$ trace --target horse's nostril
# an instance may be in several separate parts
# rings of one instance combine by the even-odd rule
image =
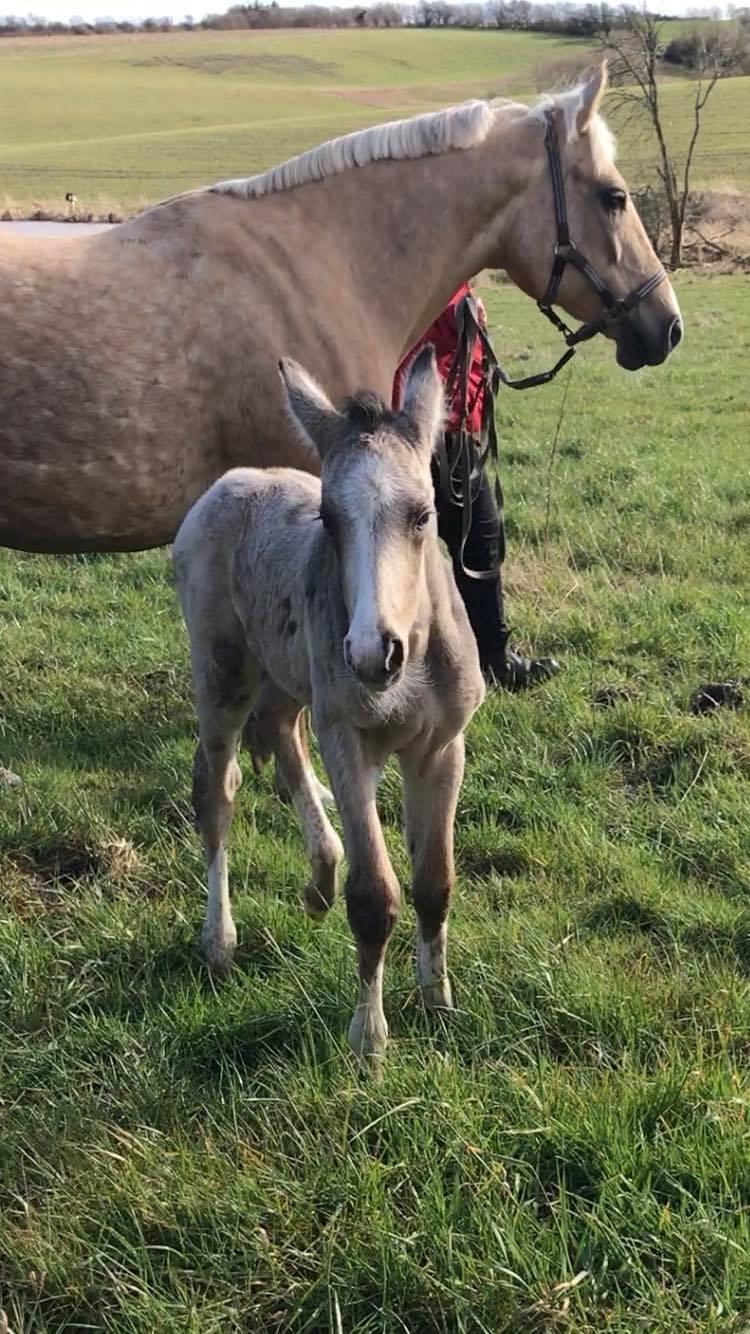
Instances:
[[[669,351],[673,351],[678,346],[681,341],[683,333],[682,322],[678,316],[672,322],[669,328],[668,335],[668,345]]]
[[[343,653],[346,666],[351,670],[354,670],[354,664],[351,652],[351,647],[349,638],[348,637],[344,639],[343,649]]]
[[[386,674],[390,676],[395,674],[399,670],[403,664],[404,658],[404,650],[402,641],[397,638],[392,638],[388,636],[383,636],[383,645],[385,654],[384,663]]]

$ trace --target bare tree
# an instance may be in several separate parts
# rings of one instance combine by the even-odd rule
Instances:
[[[626,111],[646,114],[652,126],[658,150],[657,171],[663,187],[670,221],[671,239],[670,264],[678,268],[682,261],[682,247],[693,159],[701,128],[703,111],[720,77],[731,72],[734,61],[730,43],[708,42],[698,33],[692,71],[694,78],[692,134],[681,166],[667,138],[662,112],[659,78],[663,54],[660,22],[647,11],[624,7],[606,36],[600,33],[600,44],[609,56],[610,75],[614,86],[613,103]]]

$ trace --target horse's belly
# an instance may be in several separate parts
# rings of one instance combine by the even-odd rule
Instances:
[[[66,470],[48,465],[5,465],[0,504],[0,545],[21,550],[54,553],[141,550],[171,542],[188,508],[215,478],[205,469],[187,479],[173,479],[171,483],[145,469],[122,478],[118,470],[72,464]]]

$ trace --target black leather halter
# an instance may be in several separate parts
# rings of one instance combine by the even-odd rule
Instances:
[[[516,389],[524,389],[548,383],[575,354],[578,345],[605,331],[625,317],[667,277],[661,266],[658,271],[622,299],[616,299],[591,263],[583,255],[572,240],[569,232],[562,165],[553,111],[545,111],[545,144],[553,189],[556,231],[553,265],[544,298],[537,304],[539,309],[563,335],[567,346],[565,353],[551,370],[517,380],[509,380],[501,370],[500,377],[507,386]],[[565,268],[569,263],[581,272],[598,293],[604,308],[601,315],[596,319],[583,324],[576,330],[571,330],[553,309]]]

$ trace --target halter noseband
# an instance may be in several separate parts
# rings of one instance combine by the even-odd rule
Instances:
[[[570,237],[560,150],[553,112],[549,110],[545,112],[545,144],[552,182],[556,228],[556,239],[553,264],[545,295],[537,304],[538,308],[563,336],[567,345],[567,350],[551,370],[513,381],[500,372],[503,383],[512,388],[523,389],[548,383],[575,354],[578,345],[605,331],[626,316],[667,277],[661,266],[658,271],[622,299],[616,299],[591,263],[584,257]],[[571,330],[553,309],[565,268],[569,263],[578,269],[595,289],[601,299],[604,308],[599,318],[584,323],[576,330]]]

